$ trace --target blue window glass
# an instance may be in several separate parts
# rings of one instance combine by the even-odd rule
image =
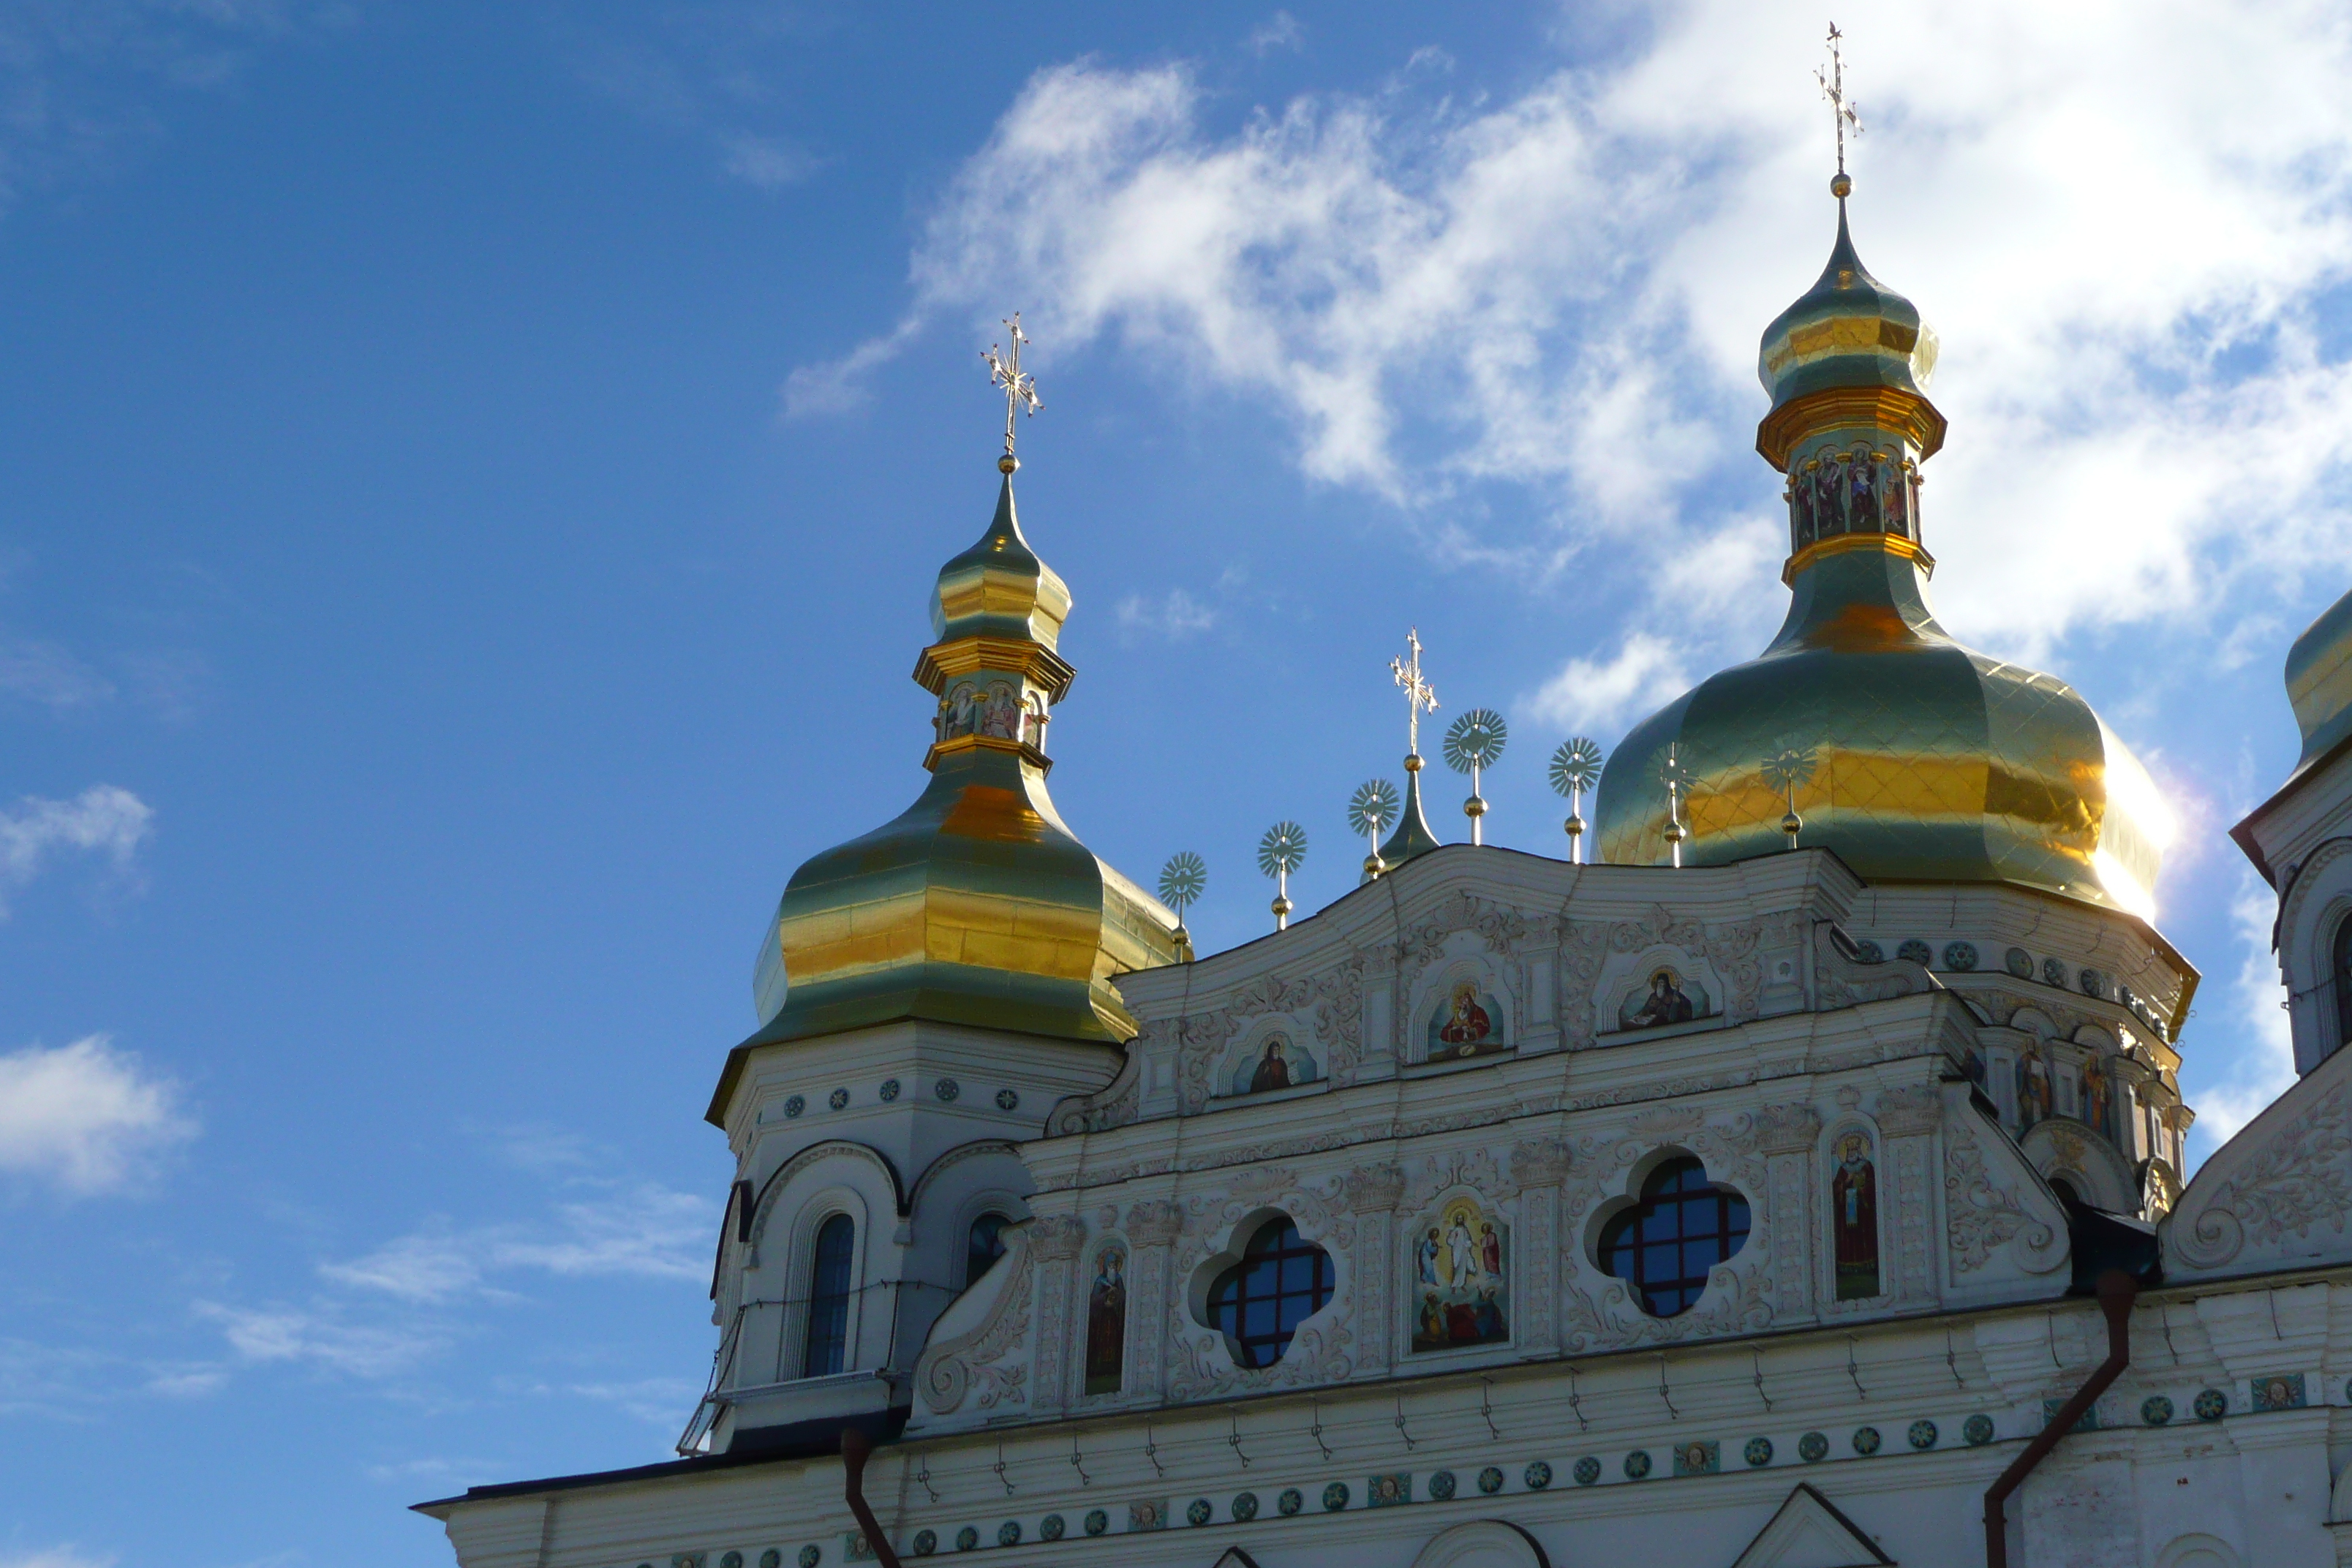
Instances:
[[[1210,1293],[1211,1321],[1238,1346],[1243,1363],[1256,1369],[1273,1365],[1285,1352],[1298,1325],[1328,1301],[1333,1292],[1334,1270],[1328,1253],[1301,1237],[1295,1223],[1286,1218],[1266,1223],[1249,1241],[1242,1261],[1221,1276]]]
[[[2346,917],[2337,926],[2332,945],[2332,965],[2328,983],[2334,991],[2337,1025],[2337,1047],[2352,1042],[2352,917]]]
[[[1005,1215],[992,1213],[980,1215],[971,1226],[968,1235],[965,1283],[967,1287],[978,1281],[1007,1249],[1001,1235],[1008,1221]]]
[[[811,1377],[835,1374],[844,1369],[852,1282],[854,1225],[847,1215],[835,1215],[824,1221],[818,1231],[814,1248],[809,1309],[802,1375]]]
[[[1709,1183],[1700,1160],[1685,1156],[1662,1163],[1643,1184],[1639,1203],[1613,1217],[1602,1230],[1600,1258],[1605,1270],[1633,1286],[1649,1315],[1670,1318],[1690,1309],[1705,1289],[1709,1269],[1736,1254],[1748,1236],[1750,1220],[1748,1202],[1733,1191]]]

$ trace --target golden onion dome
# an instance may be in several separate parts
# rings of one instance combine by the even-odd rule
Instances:
[[[919,798],[890,823],[810,858],[791,878],[763,945],[755,987],[762,1026],[732,1054],[711,1112],[718,1119],[747,1053],[761,1047],[906,1019],[922,1019],[1108,1045],[1131,1038],[1139,1027],[1111,983],[1118,973],[1185,959],[1175,914],[1087,848],[1060,818],[1045,788],[1048,710],[1066,693],[1075,674],[1055,648],[1071,600],[1063,581],[1034,553],[1018,527],[1009,466],[986,533],[940,571],[932,616],[936,640],[920,653],[913,677],[938,699],[926,766],[933,776]]]
[[[1782,628],[1759,658],[1715,674],[1633,728],[1607,763],[1595,802],[1600,857],[1621,865],[1670,863],[1679,826],[1683,864],[1724,864],[1786,847],[1791,816],[1802,846],[1832,848],[1867,879],[2013,883],[2147,917],[2170,819],[2147,774],[2082,698],[2062,680],[1964,647],[1938,625],[1926,595],[1934,563],[1919,541],[1920,464],[1941,444],[1945,421],[1925,397],[1935,340],[1908,302],[1874,279],[1854,255],[1841,199],[1837,243],[1821,281],[1767,330],[1759,365],[1774,405],[1759,429],[1759,450],[1787,474],[1792,550],[1782,574],[1793,595]]]

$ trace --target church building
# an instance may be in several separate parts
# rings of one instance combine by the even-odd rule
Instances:
[[[2299,1080],[2185,1181],[2179,1038],[2199,977],[2153,922],[2164,810],[2147,774],[2063,680],[1971,651],[1937,620],[1920,473],[1947,438],[1928,390],[1937,342],[1914,305],[1867,271],[1848,230],[1844,174],[1827,267],[1762,335],[1759,455],[1786,482],[1788,615],[1770,645],[1646,717],[1614,749],[1564,859],[1436,837],[1422,812],[1417,742],[1393,826],[1351,893],[1235,950],[1196,955],[1177,911],[1088,851],[1048,795],[1049,725],[1074,677],[1057,645],[1073,595],[1022,531],[1009,437],[992,517],[941,570],[914,678],[934,699],[922,795],[894,820],[806,862],[786,886],[755,974],[758,1026],[724,1056],[708,1112],[736,1159],[711,1281],[716,1359],[675,1460],[605,1473],[489,1484],[428,1504],[467,1568],[1568,1568],[1629,1562],[1750,1568],[2032,1564],[2034,1568],[2238,1568],[2352,1563],[2352,595],[2294,644],[2286,685],[2306,743],[2295,772],[2234,836],[2275,889]]]

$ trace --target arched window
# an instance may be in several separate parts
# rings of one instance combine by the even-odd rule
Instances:
[[[1685,1156],[1664,1162],[1644,1182],[1639,1203],[1612,1217],[1601,1237],[1601,1263],[1607,1272],[1632,1284],[1649,1315],[1670,1318],[1690,1309],[1704,1292],[1709,1269],[1735,1255],[1748,1237],[1749,1205],[1734,1191],[1710,1184],[1699,1159]]]
[[[1285,1353],[1298,1325],[1328,1301],[1333,1292],[1334,1269],[1328,1253],[1302,1237],[1295,1222],[1286,1217],[1268,1222],[1249,1241],[1241,1262],[1226,1271],[1214,1282],[1209,1303],[1212,1322],[1237,1346],[1244,1364],[1255,1368],[1271,1367]]]
[[[802,1374],[810,1378],[841,1373],[845,1364],[853,1270],[854,1225],[849,1216],[836,1214],[824,1221],[817,1232],[813,1251],[809,1306]]]
[[[972,1222],[968,1233],[964,1283],[967,1288],[977,1282],[1007,1248],[1001,1234],[1008,1222],[1007,1215],[987,1212]]]
[[[2331,947],[2330,985],[2334,993],[2334,1007],[2337,1026],[2336,1047],[2352,1042],[2352,915],[2347,915],[2337,923]]]

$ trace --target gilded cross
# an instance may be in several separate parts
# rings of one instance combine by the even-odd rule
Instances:
[[[982,354],[991,371],[992,385],[1005,393],[1007,407],[1004,438],[1004,458],[1009,460],[1013,457],[1015,416],[1024,406],[1032,417],[1043,405],[1035,392],[1034,376],[1020,370],[1021,349],[1028,341],[1020,325],[1020,312],[1003,323],[1009,329],[1010,356],[1002,355],[994,343]]]
[[[1864,130],[1858,117],[1858,109],[1847,98],[1843,91],[1841,48],[1842,34],[1832,21],[1829,28],[1827,43],[1831,57],[1831,66],[1826,73],[1817,68],[1815,74],[1823,96],[1832,106],[1837,151],[1837,172],[1840,176],[1845,175],[1845,143],[1849,129],[1858,137]]]
[[[1410,662],[1391,658],[1391,668],[1395,682],[1407,694],[1409,717],[1409,752],[1418,756],[1418,721],[1423,711],[1434,711],[1438,705],[1433,688],[1424,678],[1421,666],[1422,645],[1415,627],[1409,631]]]

